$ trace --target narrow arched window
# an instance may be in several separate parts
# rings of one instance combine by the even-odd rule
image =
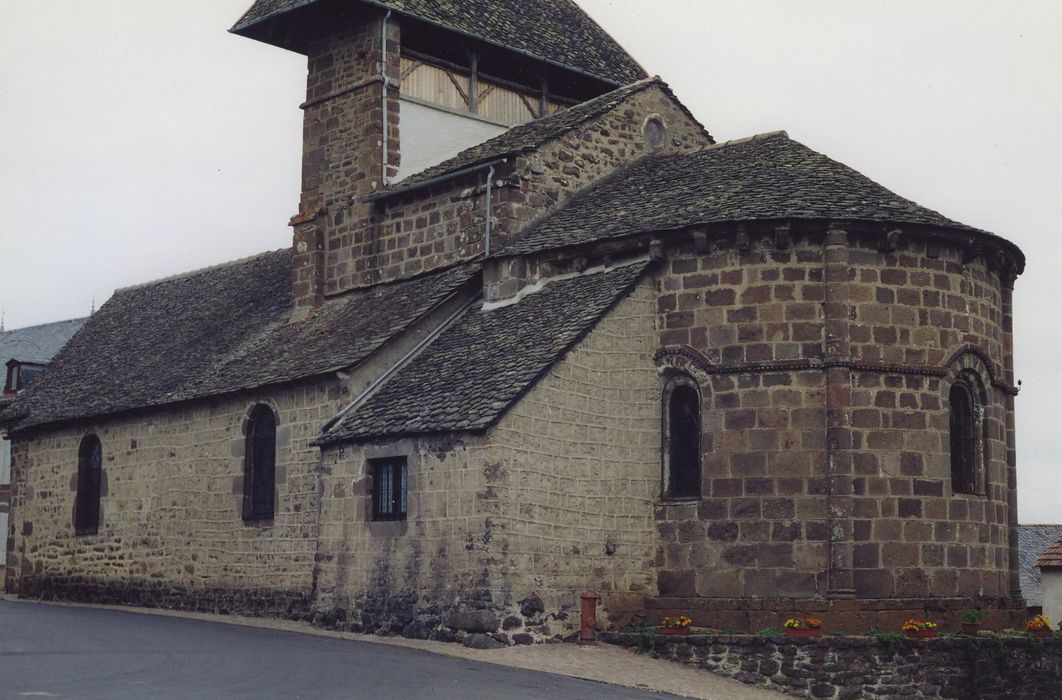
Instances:
[[[243,520],[250,521],[272,519],[274,515],[275,500],[276,420],[273,412],[268,406],[260,404],[255,406],[250,415],[247,427],[244,470]]]
[[[80,444],[78,455],[78,464],[77,487],[75,503],[75,531],[77,535],[97,534],[99,528],[102,473],[102,450],[100,440],[94,435],[88,435],[83,438]]]
[[[951,473],[953,493],[977,493],[978,434],[978,406],[972,387],[968,382],[961,378],[951,386],[949,394],[950,418],[949,424]]]
[[[700,397],[695,384],[687,377],[673,379],[665,393],[665,455],[664,494],[669,497],[678,498],[701,497],[701,432]]]

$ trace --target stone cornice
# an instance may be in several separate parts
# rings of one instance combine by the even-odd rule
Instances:
[[[695,371],[707,375],[776,372],[783,371],[815,370],[824,371],[831,368],[840,368],[858,371],[885,374],[900,374],[938,378],[946,377],[950,365],[963,354],[972,353],[978,356],[987,366],[992,386],[1010,395],[1017,395],[1018,389],[996,378],[983,351],[971,346],[965,346],[954,353],[947,363],[942,366],[862,361],[850,358],[840,358],[825,360],[810,358],[727,364],[714,363],[697,349],[684,345],[674,345],[661,348],[654,354],[654,361],[661,370]]]

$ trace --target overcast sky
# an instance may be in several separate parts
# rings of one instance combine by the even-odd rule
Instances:
[[[1005,236],[1026,251],[1028,268],[1015,287],[1017,377],[1024,381],[1018,407],[1019,514],[1022,522],[1062,522],[1062,458],[1059,451],[1062,329],[1062,235],[1056,221],[1062,190],[1062,4],[1054,0],[883,0],[878,2],[842,0],[580,0],[580,4],[653,74],[659,74],[719,141],[782,128],[806,145],[852,166],[891,189],[952,218]],[[4,0],[0,32],[0,299],[8,329],[85,315],[119,287],[290,245],[289,217],[297,210],[305,63],[301,56],[226,33],[250,0]]]

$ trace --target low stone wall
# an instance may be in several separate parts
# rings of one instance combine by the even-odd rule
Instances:
[[[312,620],[312,599],[309,592],[294,589],[254,588],[191,587],[146,581],[119,581],[92,579],[84,577],[36,575],[22,578],[18,597],[51,601],[65,601],[82,603],[168,609],[219,614],[230,614],[257,617],[274,617],[297,620]]]
[[[601,640],[633,648],[650,646],[659,657],[763,687],[769,687],[799,697],[846,700],[900,698],[933,698],[965,700],[1056,700],[1062,697],[1062,639],[971,637],[887,641],[868,637],[824,637],[816,639],[773,638],[745,635],[692,635],[679,639],[657,636],[654,641],[635,634],[605,633]]]

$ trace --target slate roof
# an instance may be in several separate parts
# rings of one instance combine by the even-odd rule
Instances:
[[[442,27],[449,30],[598,78],[616,85],[622,85],[646,77],[644,69],[610,36],[571,0],[368,0],[366,3]],[[254,26],[301,7],[317,4],[318,0],[257,0],[230,31],[257,39]]]
[[[84,317],[68,320],[4,331],[0,331],[0,368],[12,359],[33,363],[47,363],[78,330],[86,320]]]
[[[897,195],[849,167],[831,159],[789,138],[785,132],[776,132],[707,147],[694,153],[648,157],[617,171],[574,196],[495,255],[522,254],[653,231],[663,231],[714,223],[780,219],[862,220],[940,226],[993,236],[955,221]]]
[[[533,151],[550,141],[560,138],[570,131],[608,112],[632,96],[652,87],[657,86],[674,99],[692,120],[697,121],[674,96],[668,85],[658,77],[652,77],[622,87],[547,117],[515,126],[493,138],[464,150],[453,157],[427,169],[411,175],[384,192],[388,194],[395,194],[426,180],[480,164]]]
[[[642,262],[615,269],[554,281],[510,305],[490,309],[479,306],[469,311],[363,404],[344,417],[322,442],[365,439],[390,435],[482,430],[490,426],[575,344],[587,334],[599,319],[634,287],[649,263]]]
[[[290,324],[292,252],[286,249],[115,292],[56,357],[43,377],[24,391],[4,416],[27,416],[15,428],[19,430],[38,425],[171,403],[307,378],[354,365],[433,308],[473,277],[478,268],[466,265],[396,283],[377,286],[330,300],[306,320]]]
[[[1062,525],[1040,524],[1042,525],[1019,525],[1018,534],[1019,571],[1021,591],[1027,605],[1032,606],[1042,605],[1041,582],[1040,571],[1036,564],[1040,556],[1054,543],[1062,536]]]

